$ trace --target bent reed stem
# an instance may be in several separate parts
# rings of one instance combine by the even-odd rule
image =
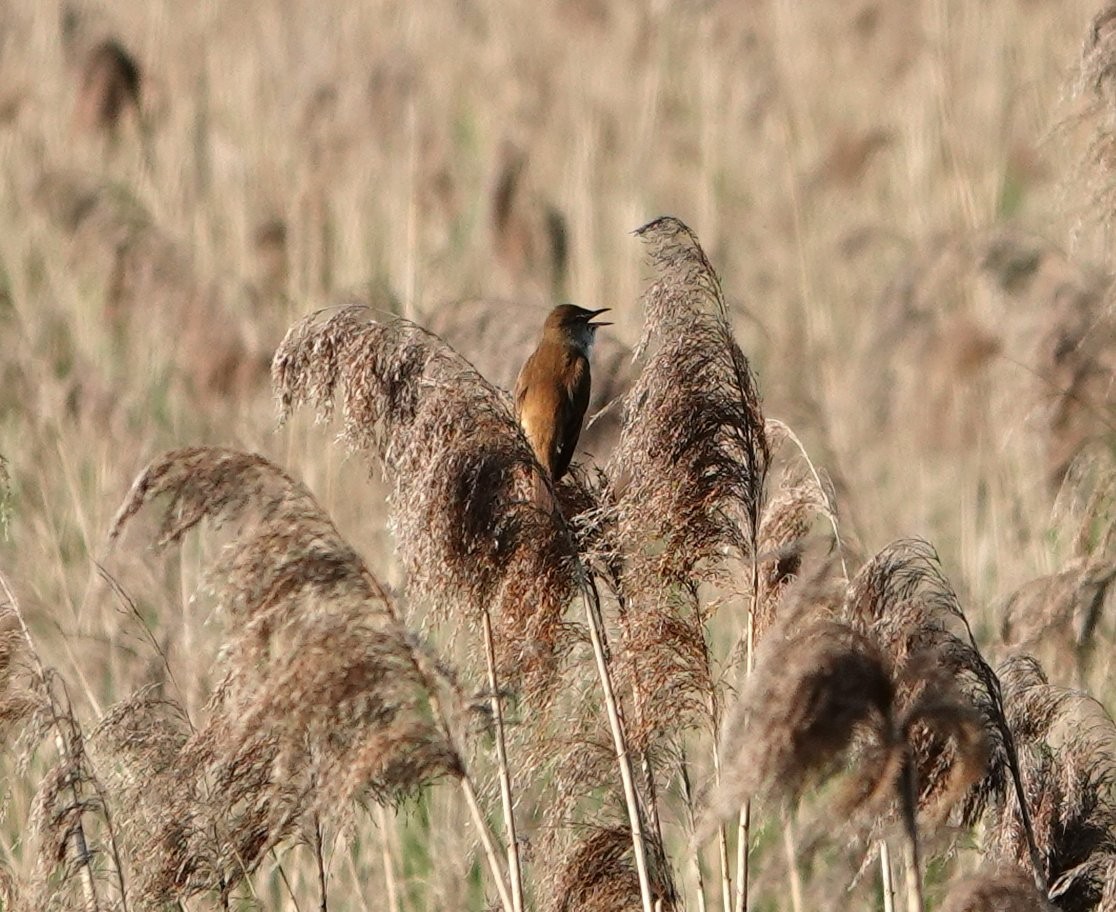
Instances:
[[[502,807],[505,824],[507,843],[507,860],[514,912],[523,912],[523,890],[519,851],[517,840],[510,776],[507,758],[501,702],[495,664],[495,652],[490,612],[486,608],[482,614],[488,682],[491,693],[491,706],[493,715]]]
[[[605,650],[606,636],[600,610],[599,597],[590,581],[582,581],[582,596],[594,655],[607,712],[622,783],[631,832],[634,858],[644,912],[654,912],[639,805],[635,790],[631,762],[615,695]]]

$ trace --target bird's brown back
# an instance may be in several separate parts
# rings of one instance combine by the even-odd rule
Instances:
[[[516,414],[540,462],[556,481],[567,471],[574,452],[588,404],[590,389],[588,360],[580,351],[546,336],[524,365],[517,381],[515,393]]]

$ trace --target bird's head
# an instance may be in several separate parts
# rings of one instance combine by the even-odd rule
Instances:
[[[612,324],[607,322],[592,322],[594,318],[610,309],[589,310],[570,304],[563,304],[554,308],[549,315],[544,326],[544,335],[579,349],[587,355],[591,349],[597,329]]]

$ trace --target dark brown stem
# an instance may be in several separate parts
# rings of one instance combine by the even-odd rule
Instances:
[[[924,908],[921,879],[921,868],[916,816],[917,778],[909,748],[905,742],[902,748],[904,755],[902,771],[899,785],[900,793],[900,802],[905,834],[903,855],[907,900],[907,912],[923,912]]]
[[[315,811],[314,817],[315,857],[317,870],[320,900],[319,907],[320,912],[328,912],[326,873],[324,858],[323,836],[320,818]]]

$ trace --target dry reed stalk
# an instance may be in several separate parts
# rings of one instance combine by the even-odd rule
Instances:
[[[607,711],[623,788],[626,807],[628,811],[630,833],[643,912],[654,912],[652,904],[652,887],[648,869],[648,854],[646,850],[639,801],[635,791],[634,780],[625,732],[612,682],[606,650],[606,636],[598,598],[595,589],[587,588],[583,597],[589,631],[603,696]]]
[[[884,912],[894,912],[895,892],[889,846],[885,838],[879,842],[881,877],[881,883]]]
[[[696,798],[694,794],[684,748],[680,755],[679,768],[682,790],[687,816],[687,825],[691,833],[696,832],[697,823],[695,814]],[[706,908],[705,883],[700,847],[693,846],[690,856],[697,887],[698,912],[705,912]],[[722,908],[726,908],[729,897],[722,895]],[[718,829],[723,833],[723,827]]]
[[[136,874],[138,892],[160,902],[208,889],[227,894],[273,846],[296,836],[305,824],[320,838],[321,820],[346,817],[354,798],[391,802],[446,774],[459,781],[479,833],[505,910],[513,910],[502,870],[456,741],[469,712],[455,682],[404,626],[396,606],[305,488],[262,457],[216,447],[173,451],[152,463],[138,478],[112,526],[113,540],[148,500],[166,498],[157,544],[173,544],[204,519],[235,524],[239,533],[212,571],[213,587],[230,622],[231,637],[222,654],[225,676],[212,699],[206,724],[155,743],[150,732],[173,729],[151,724],[150,713],[159,707],[142,700],[124,705],[104,720],[96,738],[103,755],[116,759],[116,792],[133,796],[128,823],[159,850]],[[151,763],[129,763],[129,751],[142,759],[156,755],[158,776],[150,776]]]
[[[797,862],[797,853],[793,819],[792,815],[784,808],[781,820],[783,831],[783,846],[786,859],[791,891],[792,908],[793,912],[803,912],[803,905],[802,884]]]
[[[389,843],[391,822],[388,818],[386,809],[381,805],[376,806],[377,823],[381,832],[381,852],[387,898],[387,912],[400,912],[400,906],[398,886],[396,882],[394,854]]]
[[[506,831],[508,872],[511,885],[513,909],[517,912],[523,912],[523,890],[518,841],[514,816],[512,792],[504,731],[503,713],[496,670],[491,619],[489,612],[485,610],[482,615],[482,622],[489,689],[491,693],[490,703],[494,724],[501,798]]]

